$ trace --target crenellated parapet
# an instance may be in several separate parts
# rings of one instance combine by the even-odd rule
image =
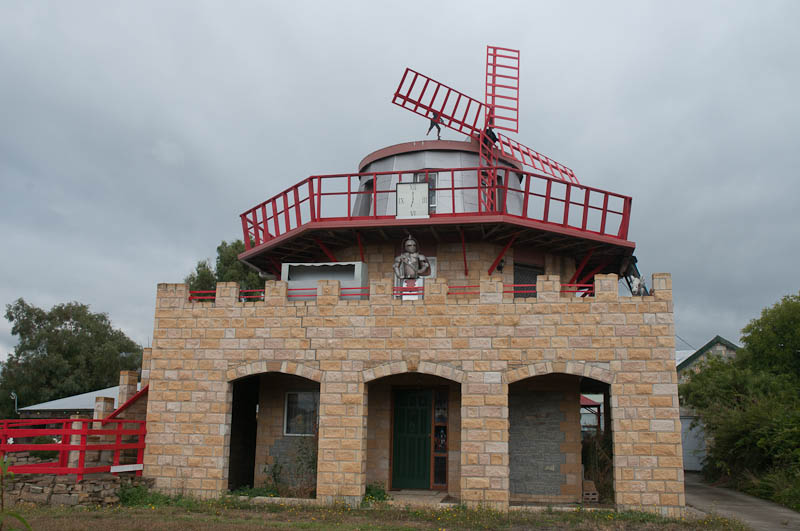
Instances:
[[[287,281],[266,280],[261,297],[241,298],[238,282],[219,282],[213,294],[198,300],[192,300],[186,284],[158,284],[158,308],[212,307],[241,306],[245,307],[276,306],[338,305],[423,304],[431,305],[444,304],[460,304],[467,300],[477,299],[480,304],[545,304],[549,303],[588,304],[611,301],[648,302],[672,300],[671,276],[667,273],[654,273],[652,277],[652,288],[648,296],[619,295],[619,278],[616,274],[595,275],[592,289],[586,289],[588,297],[566,288],[558,275],[538,275],[534,297],[515,297],[512,289],[496,276],[482,275],[475,285],[464,286],[464,281],[449,281],[443,278],[428,279],[424,287],[424,295],[415,300],[404,299],[393,292],[393,283],[391,279],[372,280],[364,291],[364,298],[354,300],[344,293],[338,280],[318,280],[316,291],[292,295]]]

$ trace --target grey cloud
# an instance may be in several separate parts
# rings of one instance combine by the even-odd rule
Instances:
[[[738,341],[740,327],[783,294],[797,291],[798,231],[793,208],[800,191],[797,179],[800,112],[797,105],[799,38],[793,24],[800,8],[790,1],[761,4],[701,3],[685,9],[663,3],[504,3],[488,9],[486,2],[376,4],[367,2],[232,4],[189,2],[118,4],[5,2],[0,8],[0,231],[6,260],[0,261],[0,304],[21,297],[43,306],[76,299],[104,312],[142,344],[151,335],[155,283],[180,281],[198,260],[212,255],[219,240],[239,237],[239,213],[311,174],[352,171],[363,156],[381,146],[422,138],[426,123],[389,103],[404,66],[411,66],[480,99],[486,43],[514,47],[522,50],[521,141],[573,168],[583,183],[634,196],[631,237],[645,273],[671,271],[674,280],[677,333],[698,347],[717,334]],[[0,326],[0,355],[15,343],[5,323]]]

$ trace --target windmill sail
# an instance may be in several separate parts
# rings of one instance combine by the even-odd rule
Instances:
[[[485,103],[487,114],[486,123],[493,124],[493,128],[518,133],[519,106],[519,85],[520,51],[492,46],[487,46]]]
[[[517,161],[539,174],[578,184],[578,180],[571,169],[502,134],[496,133],[497,143],[486,141],[486,133],[484,129],[485,105],[479,101],[465,94],[407,67],[393,97],[393,103],[430,120],[435,119],[442,125],[473,138],[481,143],[481,166],[496,166],[498,154]],[[487,175],[487,186],[491,186],[493,179],[491,175]],[[491,205],[491,200],[487,200],[487,206]]]
[[[528,168],[537,173],[552,177],[568,182],[580,184],[573,171],[573,170],[502,134],[497,134],[500,152],[504,155],[512,158],[518,161]]]
[[[411,69],[407,68],[395,93],[392,102],[397,105],[429,119],[438,119],[441,124],[465,135],[479,137],[484,119],[484,105],[479,101]]]

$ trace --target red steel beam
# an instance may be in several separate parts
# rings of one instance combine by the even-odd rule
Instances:
[[[609,260],[606,259],[598,266],[592,270],[577,282],[579,284],[585,284],[588,280],[592,278],[609,264]]]
[[[519,232],[515,232],[492,264],[488,271],[488,274],[491,275],[497,266],[504,255],[513,243],[518,236]]]
[[[316,243],[329,259],[332,262],[339,262],[334,255],[327,246],[324,245],[319,239],[314,236],[312,236],[313,241]]]
[[[596,248],[592,248],[583,259],[576,270],[576,271],[569,281],[568,284],[576,283],[577,278],[582,272],[584,268],[593,254]]]
[[[360,256],[362,262],[366,262],[364,255],[364,252],[363,245],[360,233],[356,230],[356,236],[358,244]]]

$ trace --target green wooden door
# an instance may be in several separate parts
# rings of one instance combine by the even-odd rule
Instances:
[[[392,488],[397,489],[430,489],[430,468],[432,396],[432,390],[397,390],[395,394],[393,435]]]

